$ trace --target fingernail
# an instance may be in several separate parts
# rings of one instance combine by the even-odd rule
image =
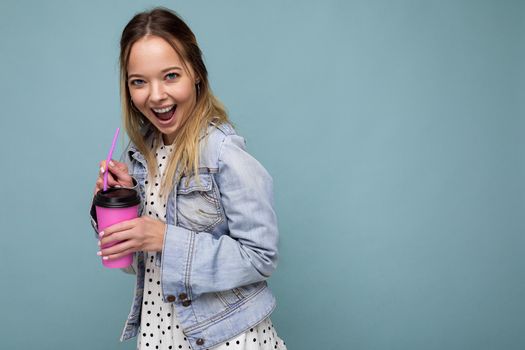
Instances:
[[[123,186],[119,185],[116,185],[113,187],[117,188],[121,188]]]
[[[98,251],[97,254],[99,256],[103,255],[102,254],[101,251]]]
[[[113,167],[115,165],[112,160],[111,162],[110,160],[109,165]]]
[[[102,231],[99,233],[99,237],[103,237],[104,233],[104,231]]]
[[[104,173],[104,167],[101,166],[100,168],[100,172],[103,173]]]
[[[105,256],[101,259],[106,260],[110,259],[109,258],[108,256]]]
[[[101,246],[101,242],[99,240],[98,242],[98,246],[100,247]]]

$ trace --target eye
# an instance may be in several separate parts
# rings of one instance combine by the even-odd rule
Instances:
[[[172,80],[176,79],[179,75],[176,73],[175,73],[171,72],[173,73],[168,73],[166,76],[166,77],[168,80]]]
[[[144,84],[144,80],[140,79],[135,79],[130,81],[130,84],[136,86],[140,86]]]

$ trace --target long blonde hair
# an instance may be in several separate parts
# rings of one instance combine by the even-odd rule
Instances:
[[[151,35],[161,37],[169,43],[181,58],[185,69],[188,70],[188,64],[192,67],[198,82],[196,102],[193,109],[185,115],[178,129],[173,143],[174,149],[168,162],[164,179],[160,185],[161,194],[167,196],[181,177],[198,174],[199,162],[199,138],[202,132],[211,124],[219,125],[223,123],[231,123],[224,106],[213,94],[209,85],[207,69],[204,64],[201,51],[192,31],[176,13],[163,7],[156,7],[151,10],[136,14],[125,27],[122,33],[120,44],[120,86],[122,114],[125,129],[131,141],[144,156],[146,160],[149,174],[155,174],[157,167],[156,159],[154,153],[160,139],[160,133],[143,114],[131,104],[131,97],[127,82],[127,69],[131,48],[134,43],[145,36]],[[148,127],[153,128],[155,144],[152,150],[147,144],[142,130]]]

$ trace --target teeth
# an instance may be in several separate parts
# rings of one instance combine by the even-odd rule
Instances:
[[[173,107],[175,105],[172,105],[172,106],[161,109],[152,109],[157,113],[164,113],[170,111]]]

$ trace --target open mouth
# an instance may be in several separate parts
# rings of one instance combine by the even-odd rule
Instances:
[[[167,121],[171,119],[173,116],[177,107],[176,103],[175,105],[172,106],[168,108],[160,109],[151,109],[157,118],[163,121]]]

